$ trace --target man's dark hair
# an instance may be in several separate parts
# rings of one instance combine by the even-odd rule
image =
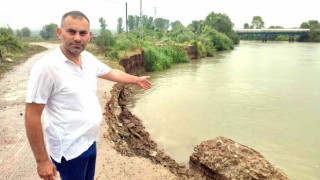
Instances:
[[[63,22],[66,17],[71,16],[73,18],[85,18],[88,22],[90,25],[90,22],[86,15],[79,11],[71,11],[66,13],[62,16],[61,23],[61,27],[63,26]]]

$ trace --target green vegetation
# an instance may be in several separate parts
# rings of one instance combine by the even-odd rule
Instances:
[[[251,24],[252,29],[261,29],[265,27],[264,24],[264,22],[260,16],[254,16],[252,20],[252,24],[251,22],[252,26]]]
[[[13,30],[9,27],[5,28],[3,27],[1,28],[0,29],[0,77],[2,77],[4,73],[5,73],[13,69],[13,67],[23,62],[32,55],[45,50],[45,48],[41,46],[33,45],[29,45],[25,40],[21,40],[21,38],[29,38],[30,34],[30,30],[28,28],[24,28],[16,32],[16,36],[14,35]]]
[[[19,50],[21,49],[21,45],[19,44],[17,40],[14,36],[12,29],[9,27],[7,28],[0,28],[0,58],[3,58],[4,54],[4,52],[10,53],[12,51]]]
[[[137,52],[144,51],[144,55],[147,71],[160,71],[169,68],[176,63],[184,63],[189,61],[186,49],[189,46],[194,46],[196,50],[196,55],[199,59],[200,57],[213,56],[218,51],[222,51],[229,50],[234,48],[234,44],[238,44],[240,40],[238,36],[233,30],[233,24],[228,16],[224,14],[216,13],[212,12],[207,16],[205,20],[194,21],[186,27],[179,21],[170,22],[169,20],[162,18],[153,19],[152,17],[142,16],[143,17],[128,15],[128,26],[129,32],[125,33],[122,26],[122,18],[118,19],[117,34],[112,35],[110,31],[106,34],[106,25],[105,21],[100,19],[101,29],[100,34],[95,38],[94,42],[101,49],[105,51],[105,55],[116,61],[128,56]],[[101,41],[107,41],[105,40],[113,41],[109,43],[101,43]]]
[[[318,20],[310,20],[306,22],[303,22],[300,26],[301,29],[310,29],[310,31],[307,36],[300,36],[295,38],[295,41],[304,42],[320,42],[320,24]],[[260,16],[254,16],[250,25],[247,23],[244,24],[244,29],[260,29],[264,28],[264,22]],[[284,41],[288,41],[290,37],[286,36],[271,36],[267,38],[269,39],[267,40]],[[253,37],[242,37],[242,39],[249,40],[261,40],[261,37],[255,36],[251,36]],[[273,25],[268,28],[269,29],[283,29],[283,27],[281,26],[275,26]]]
[[[124,31],[123,24],[122,26],[123,21],[121,17],[118,18],[117,32],[119,34],[124,32]]]
[[[94,44],[87,46],[98,55],[102,54],[107,58],[116,62],[122,59],[143,51],[145,56],[146,66],[148,71],[160,71],[169,68],[175,63],[184,63],[189,61],[187,52],[186,50],[188,46],[194,46],[197,59],[209,56],[214,56],[217,51],[224,51],[233,49],[235,45],[239,43],[240,38],[233,29],[234,24],[226,14],[211,12],[202,20],[194,20],[189,25],[185,26],[179,21],[170,22],[169,20],[160,17],[155,19],[147,16],[137,16],[129,15],[127,28],[123,27],[123,19],[118,17],[117,34],[112,34],[112,32],[106,28],[107,24],[103,18],[99,19],[101,30],[93,30],[94,35],[92,41]],[[51,23],[43,26],[42,30],[36,34],[27,27],[13,31],[10,27],[4,28],[0,28],[0,62],[0,74],[11,69],[16,64],[18,64],[31,55],[36,52],[45,50],[38,46],[26,45],[30,42],[36,42],[45,40],[57,43],[56,32],[57,24]],[[301,24],[300,28],[308,28],[311,30],[307,37],[299,37],[298,41],[320,42],[320,23],[316,20],[311,20]],[[254,16],[250,24],[244,23],[244,29],[257,29],[264,28],[264,20],[259,16]],[[269,39],[279,41],[288,40],[287,36],[278,36]],[[10,57],[14,62],[7,62],[3,60]],[[270,26],[269,29],[280,28],[284,28],[280,26]],[[253,37],[249,39],[257,39],[257,37]],[[129,32],[125,32],[128,28]]]
[[[147,71],[161,71],[165,69],[170,68],[172,64],[178,63],[189,62],[185,49],[181,46],[173,44],[167,44],[163,46],[160,47],[156,45],[150,43],[147,43],[143,44],[142,48],[144,51],[144,56],[146,64]]]
[[[47,40],[51,39],[55,39],[56,37],[56,30],[58,26],[57,24],[51,23],[52,24],[48,24],[44,26],[43,27],[41,31],[40,30],[40,35],[43,39]]]
[[[310,29],[310,31],[307,37],[302,37],[298,40],[302,41],[315,42],[320,42],[320,24],[318,20],[310,20],[307,22],[303,22],[300,26],[300,28],[303,28]]]
[[[4,53],[5,58],[9,58],[13,60],[11,62],[4,60],[1,61],[0,66],[0,76],[1,78],[3,74],[13,69],[13,67],[24,62],[27,59],[33,55],[46,50],[47,49],[42,46],[34,45],[22,44],[22,50],[17,51],[13,51],[9,53]]]
[[[11,70],[17,65],[23,62],[32,55],[43,51],[46,50],[44,47],[35,45],[29,45],[25,43],[21,42],[19,42],[16,38],[9,34],[3,34],[3,30],[7,28],[0,28],[0,78],[7,72]]]
[[[99,19],[101,29],[97,33],[93,38],[93,42],[99,49],[93,48],[96,53],[101,54],[116,62],[122,58],[143,51],[145,56],[146,65],[147,71],[160,71],[169,68],[176,63],[184,63],[189,61],[186,48],[191,45],[195,46],[197,57],[214,56],[215,52],[233,49],[234,44],[239,43],[239,38],[232,29],[233,24],[227,15],[211,12],[205,20],[194,21],[186,27],[179,21],[170,22],[169,20],[162,18],[156,18],[145,16],[128,16],[128,26],[129,32],[124,32],[123,23],[122,18],[118,18],[117,34],[112,34],[112,32],[106,28],[107,24],[103,18]],[[7,71],[11,70],[15,65],[19,64],[25,60],[31,55],[44,50],[41,46],[28,45],[29,42],[40,41],[52,41],[56,43],[56,32],[57,24],[51,23],[43,26],[38,35],[32,35],[31,30],[27,27],[13,31],[10,27],[6,28],[0,28],[0,75]],[[7,57],[13,60],[11,62],[7,61]],[[89,48],[94,47],[90,44]]]
[[[261,29],[265,27],[265,25],[263,24],[265,24],[262,18],[263,17],[258,16],[254,16],[252,19],[250,26],[248,23],[245,23],[243,28],[246,29]],[[274,27],[273,25],[272,27]]]
[[[103,17],[99,19],[101,29],[100,32],[100,34],[96,37],[94,41],[96,45],[103,49],[107,50],[108,49],[115,44],[115,40],[112,36],[112,35],[111,31],[106,29],[107,24],[106,23]]]

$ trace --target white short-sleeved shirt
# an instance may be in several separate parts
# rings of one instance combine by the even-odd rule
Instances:
[[[82,68],[76,65],[65,57],[60,48],[57,48],[40,59],[32,68],[28,84],[28,89],[26,99],[26,103],[31,103],[46,104],[44,111],[44,123],[43,127],[49,154],[55,161],[60,162],[63,155],[68,160],[72,159],[78,156],[88,149],[94,141],[98,140],[99,128],[102,118],[102,113],[98,98],[96,94],[97,86],[97,77],[106,74],[110,71],[109,67],[94,57],[91,53],[85,51],[81,52]]]

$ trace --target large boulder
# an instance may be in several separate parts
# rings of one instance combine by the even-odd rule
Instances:
[[[194,169],[199,170],[207,175],[211,179],[227,180],[228,179],[239,179],[250,180],[254,179],[258,180],[264,179],[281,180],[285,180],[289,179],[286,175],[269,162],[258,152],[250,148],[233,141],[233,140],[222,137],[217,137],[217,138],[203,142],[195,148],[195,152],[190,156],[190,167]]]

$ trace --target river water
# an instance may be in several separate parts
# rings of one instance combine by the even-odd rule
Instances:
[[[266,43],[249,41],[241,41],[240,45],[236,46],[234,50],[217,54],[217,57],[193,60],[189,63],[176,65],[168,70],[162,72],[150,73],[153,89],[146,91],[137,90],[130,107],[133,113],[142,120],[151,137],[173,158],[180,163],[188,163],[189,157],[192,153],[195,146],[204,140],[208,140],[220,136],[232,139],[258,151],[277,167],[281,169],[292,179],[303,179],[314,180],[320,178],[320,44],[308,43],[270,42]]]

